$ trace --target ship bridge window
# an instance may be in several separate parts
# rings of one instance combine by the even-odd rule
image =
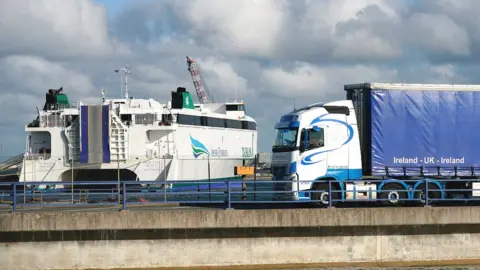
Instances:
[[[227,104],[226,107],[226,111],[245,111],[244,105],[242,104]]]
[[[213,117],[200,116],[181,114],[177,114],[177,123],[183,125],[188,125],[201,126],[212,127],[225,128],[236,129],[253,130],[257,130],[257,126],[255,122],[238,120],[217,118]]]
[[[136,114],[135,117],[135,124],[145,124],[143,125],[153,124],[156,120],[156,114],[146,113],[144,114]]]
[[[242,121],[242,129],[252,130],[256,130],[257,128],[256,124],[255,122],[247,121]]]
[[[198,116],[182,114],[178,114],[177,118],[177,122],[178,124],[189,125],[194,125],[198,126],[201,125],[200,117]]]
[[[227,128],[238,129],[242,129],[242,126],[241,121],[235,120],[227,120]]]
[[[226,127],[226,123],[225,119],[209,117],[205,117],[207,118],[207,126],[212,127],[219,127],[224,128]]]
[[[200,122],[201,126],[208,126],[207,119],[207,117],[203,116],[200,117]]]

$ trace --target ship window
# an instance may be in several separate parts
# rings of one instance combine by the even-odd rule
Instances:
[[[242,129],[252,130],[256,130],[256,123],[254,122],[246,121],[242,121]]]
[[[242,129],[242,126],[240,121],[236,120],[227,120],[227,128],[240,129]]]
[[[198,116],[182,114],[178,114],[177,119],[177,123],[183,125],[189,125],[204,126],[213,127],[226,128],[237,129],[256,130],[257,128],[256,123],[254,122],[247,121],[233,120],[218,118],[202,116]]]
[[[217,120],[217,127],[225,128],[226,126],[226,119],[222,119],[220,118],[218,119]]]
[[[217,120],[216,118],[212,118],[208,117],[206,118],[207,122],[207,126],[214,127],[216,126]]]
[[[129,121],[131,122],[132,120],[132,115],[130,114],[121,114],[121,120],[122,122]]]
[[[135,124],[142,124],[146,125],[149,124],[153,124],[156,120],[156,114],[147,113],[145,114],[136,114],[135,117]]]
[[[200,118],[200,122],[201,126],[208,126],[207,121],[207,117],[203,117],[205,116],[201,117]]]
[[[226,111],[244,111],[244,106],[241,104],[230,104],[226,105]]]
[[[172,120],[172,115],[170,114],[162,114],[162,122],[166,123],[167,122],[171,122]]]
[[[179,114],[177,118],[177,122],[178,124],[189,125],[200,125],[200,117],[192,115],[180,114]]]
[[[211,117],[207,117],[207,126],[212,127],[219,127],[224,128],[225,126],[225,119],[215,118]]]
[[[246,121],[242,121],[242,129],[248,129],[248,122]]]

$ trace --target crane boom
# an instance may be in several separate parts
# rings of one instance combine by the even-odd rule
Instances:
[[[196,63],[193,59],[187,56],[186,56],[188,68],[189,73],[190,72],[196,92],[200,103],[203,104],[214,102],[213,98],[205,87],[197,64]]]

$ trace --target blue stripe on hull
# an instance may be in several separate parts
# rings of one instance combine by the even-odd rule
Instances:
[[[88,155],[89,151],[88,140],[88,106],[81,106],[80,113],[80,117],[81,133],[80,135],[81,139],[80,160],[81,163],[88,163]]]
[[[103,157],[103,162],[106,163],[110,163],[111,161],[110,157],[111,157],[110,153],[109,140],[109,105],[104,105],[102,109],[102,137]]]

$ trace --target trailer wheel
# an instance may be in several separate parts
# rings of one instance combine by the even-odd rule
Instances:
[[[319,183],[314,185],[313,190],[319,192],[311,193],[311,199],[320,202],[316,202],[314,203],[321,206],[325,206],[329,204],[329,196],[330,198],[328,191],[328,183]],[[334,192],[339,189],[337,189],[336,185],[332,184],[331,185],[332,195],[332,199],[336,201],[332,201],[332,205],[336,204],[340,194],[338,192]]]
[[[432,202],[434,203],[437,201],[432,201],[431,199],[440,199],[441,197],[441,191],[438,190],[438,186],[432,183],[428,183],[428,190],[429,188],[428,195],[428,199],[429,197],[428,203],[431,204]],[[416,188],[414,192],[414,196],[413,196],[415,200],[420,200],[420,204],[426,204],[426,191],[425,186],[427,186],[423,183]]]
[[[397,183],[386,183],[382,188],[381,192],[378,193],[378,198],[382,200],[379,202],[385,205],[400,205],[405,204],[405,199],[407,199],[408,198],[406,190],[404,187]]]

